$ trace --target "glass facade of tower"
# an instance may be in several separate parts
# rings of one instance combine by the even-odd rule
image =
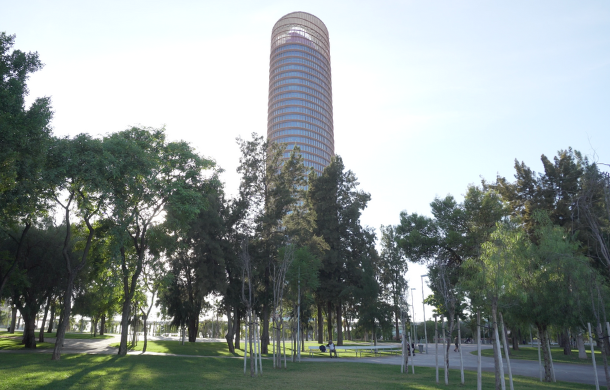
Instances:
[[[270,141],[286,144],[285,158],[289,156],[291,150],[298,144],[306,166],[313,167],[316,172],[321,173],[334,155],[334,144],[330,50],[328,30],[322,21],[313,15],[303,12],[293,12],[279,19],[272,30],[270,64],[269,87],[268,122],[267,136]]]

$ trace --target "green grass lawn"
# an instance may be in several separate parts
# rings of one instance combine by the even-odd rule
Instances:
[[[578,350],[572,350],[572,355],[564,355],[563,348],[551,348],[551,354],[554,363],[562,363],[585,364],[592,364],[590,350],[587,348],[587,359],[578,359]],[[520,346],[519,350],[510,349],[510,359],[516,359],[531,360],[538,361],[538,349],[535,347],[524,347]],[[485,349],[481,351],[482,356],[493,357],[493,349]],[[597,364],[600,364],[602,358],[601,351],[597,350],[595,352]],[[477,351],[471,352],[471,353],[476,355]],[[505,356],[503,351],[503,358]]]
[[[203,342],[191,343],[185,342],[183,346],[180,341],[158,340],[154,341],[148,341],[147,348],[148,352],[168,353],[182,355],[211,356],[243,356],[243,345],[233,354],[229,352],[226,342]],[[358,356],[355,351],[343,351],[338,346],[338,357],[356,357],[361,355],[358,352]],[[309,357],[309,346],[319,346],[318,342],[308,341],[305,344],[305,351],[300,354]],[[135,347],[130,346],[130,350],[137,351],[141,351],[144,343],[141,339]],[[312,356],[316,357],[329,357],[329,352],[323,353],[316,349]],[[292,350],[289,342],[286,342],[286,352],[289,358]],[[370,352],[362,352],[361,357],[371,357],[376,355]],[[344,341],[344,345],[361,345],[364,343]],[[385,351],[380,353],[386,355],[390,352]],[[111,345],[117,347],[120,345],[116,343]],[[272,356],[272,354],[263,354],[263,356]]]
[[[98,335],[94,337],[93,334],[87,333],[66,333],[65,336],[66,339],[109,339],[115,337],[111,335],[104,335],[102,336]],[[22,337],[23,333],[22,331],[17,331],[13,334],[11,334],[6,331],[0,331],[0,338],[15,337]],[[44,334],[45,338],[55,338],[56,332],[45,332]],[[39,333],[37,330],[36,335],[37,339]]]
[[[76,389],[80,390],[95,389],[234,389],[238,388],[261,389],[325,389],[332,388],[365,389],[446,389],[445,384],[435,384],[433,368],[416,368],[416,374],[401,374],[399,366],[358,363],[331,363],[315,362],[289,363],[287,370],[274,370],[270,360],[263,361],[264,375],[254,378],[243,374],[243,363],[242,359],[222,358],[191,358],[141,355],[121,357],[110,355],[64,355],[60,361],[51,361],[49,354],[0,354],[0,389]],[[563,382],[551,383],[540,383],[536,378],[514,377],[515,388],[523,390],[548,389],[574,390],[579,389],[593,389],[593,386]],[[465,372],[465,389],[476,388],[476,372]],[[483,373],[483,389],[494,389],[493,373]],[[450,387],[459,387],[459,371],[451,370],[450,375]]]

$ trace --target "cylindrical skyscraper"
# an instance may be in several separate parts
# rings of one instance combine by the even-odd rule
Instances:
[[[270,142],[286,143],[286,158],[295,145],[299,146],[306,166],[313,167],[316,172],[321,173],[334,155],[334,144],[330,47],[328,30],[322,21],[313,15],[303,12],[293,12],[279,19],[272,30],[271,45],[269,87],[268,122],[267,136]]]

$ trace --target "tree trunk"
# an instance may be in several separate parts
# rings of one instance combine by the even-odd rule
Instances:
[[[583,335],[581,331],[580,330],[576,338],[579,355],[578,354],[579,359],[587,359],[587,356],[584,343]]]
[[[563,344],[562,346],[564,351],[564,355],[568,355],[568,356],[572,355],[571,346],[568,330],[569,329],[565,328],[562,333]]]
[[[60,325],[63,321],[64,316],[63,303],[63,299],[60,304],[60,308],[59,319],[57,325],[55,337],[57,338],[59,334],[59,327]],[[69,322],[68,325],[66,326],[69,326]]]
[[[347,334],[348,340],[352,341],[351,329],[351,325],[349,319],[345,320],[347,321]]]
[[[104,336],[106,331],[105,332],[106,322],[106,314],[102,315],[100,323],[100,336]]]
[[[235,313],[234,326],[235,332],[234,330],[235,336],[235,349],[240,349],[241,329],[241,315],[240,311],[236,307]]]
[[[503,335],[504,339],[503,340],[505,341],[508,340],[508,332],[507,328],[503,322],[502,327]],[[502,348],[505,348],[507,352],[505,352],[505,354],[508,353],[508,356],[511,356],[511,352],[509,346],[504,342],[504,347]],[[502,318],[502,314],[500,312],[500,318]]]
[[[598,322],[597,329],[598,338],[600,339],[600,348],[602,355],[604,366],[605,376],[609,388],[610,386],[610,374],[608,366],[608,362],[606,349],[607,339],[608,335],[605,335],[601,323]]]
[[[147,319],[147,315],[143,315],[143,324],[144,330],[143,328],[144,334],[144,342],[143,346],[142,353],[145,353],[147,348],[147,338],[148,332]]]
[[[261,355],[263,353],[268,354],[268,347],[270,339],[269,334],[270,305],[267,303],[263,305],[262,318],[262,334],[260,338]]]
[[[342,308],[340,300],[336,307],[336,313],[337,319],[336,317],[337,329],[337,346],[343,346],[343,339],[342,318]]]
[[[254,375],[254,371],[253,350],[253,332],[254,330],[252,324],[253,320],[252,319],[251,310],[248,310],[247,318],[248,336],[248,344],[250,363],[250,373],[252,378]]]
[[[321,304],[317,304],[317,312],[318,316],[317,321],[317,340],[319,344],[323,344],[324,343],[323,336],[323,323],[322,308]]]
[[[231,318],[231,311],[229,307],[227,310],[227,332],[225,336],[229,350],[230,353],[235,353],[235,349],[233,341],[234,335],[234,331],[233,322]]]
[[[332,319],[332,308],[331,303],[329,300],[327,303],[327,324],[328,340],[331,341],[333,340],[333,336]]]
[[[11,323],[9,332],[10,334],[14,334],[15,333],[17,317],[17,308],[13,303],[12,308],[11,319]]]
[[[496,390],[505,390],[505,382],[503,364],[501,354],[500,344],[499,337],[497,313],[497,301],[493,300],[492,303],[492,313],[493,333],[494,343],[493,341],[494,356],[495,386]]]
[[[374,342],[374,346],[377,346],[376,329],[375,325],[373,323],[372,330],[372,337]]]
[[[24,344],[24,348],[31,349],[36,349],[35,321],[36,313],[29,313],[28,310],[24,310],[22,313],[24,320],[24,326],[23,339],[22,343]]]
[[[397,307],[395,309],[395,338],[396,340],[400,340],[399,321],[399,311]]]
[[[137,345],[137,330],[138,318],[137,314],[135,314],[132,320],[132,340],[131,344],[133,348],[134,347]],[[134,310],[138,310],[136,309],[134,308]]]
[[[194,317],[190,317],[188,320],[187,324],[188,330],[188,341],[193,343],[196,342],[198,326],[198,318]]]
[[[63,306],[60,316],[61,319],[58,325],[55,345],[52,356],[52,360],[60,360],[61,354],[61,350],[63,347],[65,336],[66,330],[69,325],[70,316],[71,312],[71,303],[73,286],[75,277],[75,273],[69,273],[68,282],[67,287],[64,293]]]
[[[450,353],[449,353],[452,343],[453,339],[452,338],[452,334],[455,324],[454,315],[450,312],[449,315],[447,319],[447,323],[448,329],[447,328],[449,340],[447,340],[445,365],[446,373],[448,373],[449,369],[449,359]]]
[[[45,307],[42,322],[40,329],[39,336],[39,341],[40,343],[44,342],[44,330],[48,312],[51,301],[51,293],[47,299],[47,303]]]
[[[50,316],[48,329],[47,332],[50,333],[52,332],[54,324],[56,307],[55,303],[52,303],[51,306],[51,312]]]
[[[127,346],[129,326],[129,321],[131,310],[131,298],[130,294],[127,294],[124,299],[122,311],[121,326],[121,333],[120,344],[118,352],[118,356],[125,356],[127,353]]]
[[[129,320],[131,309],[131,303],[135,293],[138,278],[142,270],[143,259],[145,248],[142,242],[138,255],[138,261],[136,269],[130,279],[124,247],[120,248],[121,256],[121,267],[122,275],[124,300],[123,304],[121,324],[121,339],[118,354],[120,356],[125,356],[127,353],[127,344]],[[145,233],[143,231],[142,236],[143,237]]]
[[[540,340],[544,363],[544,382],[552,382],[552,377],[549,350],[547,347],[548,343],[548,336],[546,326],[538,324],[537,325]]]

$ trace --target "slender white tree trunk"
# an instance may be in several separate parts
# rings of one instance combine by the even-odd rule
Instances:
[[[538,352],[539,368],[539,372],[540,382],[544,381],[543,380],[543,372],[541,354],[541,343],[540,332],[539,330],[537,345]]]
[[[260,335],[260,326],[257,326],[257,334],[259,338],[259,364],[261,376],[263,374],[262,359],[262,345]]]
[[[285,335],[284,328],[282,325],[282,341],[283,345],[284,359],[284,368],[287,368],[287,361],[286,352],[285,339]]]
[[[414,375],[414,348],[411,347],[410,350],[411,362],[412,372]],[[409,334],[409,342],[410,346],[412,344],[411,340],[411,336]]]
[[[499,365],[498,370],[499,368],[501,389],[504,390],[506,389],[505,382],[504,371],[501,353],[501,348],[499,338],[498,326],[497,322],[494,322],[494,333],[497,350]]]
[[[599,382],[596,365],[596,361],[594,351],[593,340],[590,323],[588,323],[588,327],[590,344],[592,358],[594,375],[595,379],[596,390],[599,390]]]
[[[254,361],[254,371],[255,375],[258,375],[258,334],[257,330],[256,321],[254,318],[251,326],[252,326],[253,343]]]
[[[246,374],[247,360],[247,353],[248,347],[247,349],[248,343],[248,327],[246,324],[245,329],[244,348],[244,375]]]
[[[438,326],[437,319],[435,316],[435,349],[436,351],[435,356],[435,360],[436,366],[435,364],[436,370],[436,383],[439,383],[439,376],[438,357]]]
[[[456,315],[457,328],[458,332],[457,341],[458,339],[458,347],[460,355],[460,363],[461,381],[462,386],[464,383],[464,375],[463,358],[461,344],[461,332],[459,316]]]
[[[482,381],[481,348],[481,340],[480,317],[480,312],[481,311],[477,312],[477,364],[478,362],[477,371],[477,390],[482,390]]]
[[[509,351],[508,349],[509,347],[507,343],[506,334],[505,324],[503,320],[503,316],[502,313],[499,313],[500,319],[500,321],[502,325],[502,332],[504,348],[507,364],[509,375],[509,382],[510,390],[514,390],[513,382],[511,365],[510,362]]]
[[[443,318],[441,325],[442,323],[442,335],[443,345],[444,357],[443,361],[444,369],[444,376],[445,384],[448,385],[448,368],[447,364],[448,358],[447,354],[448,344],[446,347],[446,342],[447,342],[446,338],[445,327],[445,322]]]

